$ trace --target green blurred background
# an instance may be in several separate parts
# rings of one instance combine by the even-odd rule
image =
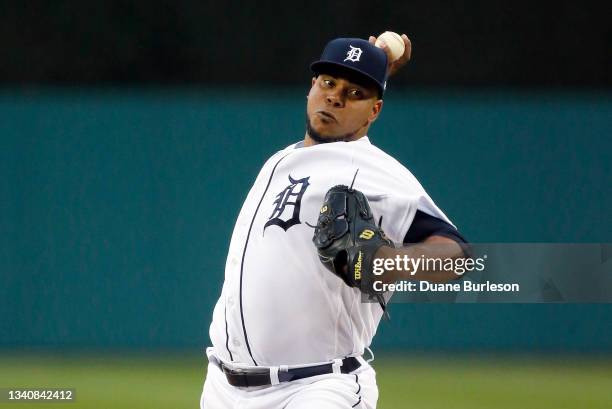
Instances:
[[[609,15],[597,0],[541,2],[523,0],[478,2],[451,1],[371,2],[357,0],[327,3],[176,0],[57,0],[53,2],[4,2],[0,16],[0,207],[0,387],[76,387],[77,402],[68,404],[0,404],[0,408],[192,408],[197,407],[205,369],[204,353],[213,306],[221,289],[225,256],[236,215],[260,167],[272,153],[304,137],[305,98],[310,82],[309,63],[317,58],[326,42],[337,36],[365,37],[388,30],[408,33],[413,43],[413,61],[390,81],[382,114],[369,133],[373,142],[405,164],[458,227],[472,242],[612,242],[612,87]],[[393,304],[391,321],[382,323],[374,340],[381,408],[537,408],[574,409],[612,407],[612,307],[608,304]]]
[[[524,355],[500,356],[453,356],[400,354],[379,359],[374,362],[380,393],[378,409],[407,408],[443,409],[451,407],[458,409],[512,409],[517,408],[608,409],[612,400],[610,384],[612,376],[612,360],[585,356],[557,358]],[[31,408],[118,408],[122,409],[171,408],[197,408],[202,386],[203,367],[195,355],[167,353],[139,355],[132,353],[128,354],[65,355],[60,358],[56,356],[29,354],[25,356],[2,357],[0,381],[3,385],[76,387],[75,401],[71,403],[17,403],[12,405],[0,402],[0,407]]]

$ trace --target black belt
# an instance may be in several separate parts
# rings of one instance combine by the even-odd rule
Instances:
[[[265,368],[233,369],[229,367],[222,362],[212,359],[209,361],[218,366],[226,376],[227,380],[230,385],[239,387],[260,386],[268,386],[273,384],[270,375],[270,368]],[[296,368],[290,368],[278,371],[278,381],[281,383],[326,374],[334,373],[333,367],[332,363]],[[347,374],[359,368],[361,364],[357,358],[353,357],[343,358],[340,373]]]

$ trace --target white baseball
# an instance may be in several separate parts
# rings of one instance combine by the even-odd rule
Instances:
[[[390,51],[390,57],[392,62],[400,58],[403,54],[405,50],[405,46],[404,42],[402,38],[398,33],[387,31],[379,35],[375,43],[376,46],[381,47],[380,42],[384,41]]]

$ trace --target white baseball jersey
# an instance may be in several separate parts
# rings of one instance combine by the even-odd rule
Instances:
[[[250,365],[271,366],[304,364],[328,361],[351,355],[361,355],[371,342],[382,315],[379,303],[363,303],[359,289],[349,287],[320,263],[312,238],[315,226],[326,191],[338,184],[350,185],[357,170],[354,188],[363,192],[368,199],[376,222],[382,217],[382,228],[391,240],[401,244],[418,209],[451,223],[434,203],[414,176],[396,160],[370,143],[367,136],[356,141],[329,143],[304,147],[302,142],[291,145],[273,155],[262,168],[243,205],[234,228],[225,269],[225,279],[221,295],[214,310],[210,336],[217,355],[224,360]]]

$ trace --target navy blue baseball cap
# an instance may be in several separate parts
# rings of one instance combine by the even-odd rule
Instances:
[[[387,73],[387,55],[382,49],[370,43],[366,40],[357,38],[336,38],[327,44],[319,60],[312,63],[310,67],[313,73],[316,74],[336,72],[338,69],[347,71],[371,83],[377,87],[381,98],[386,87]]]

